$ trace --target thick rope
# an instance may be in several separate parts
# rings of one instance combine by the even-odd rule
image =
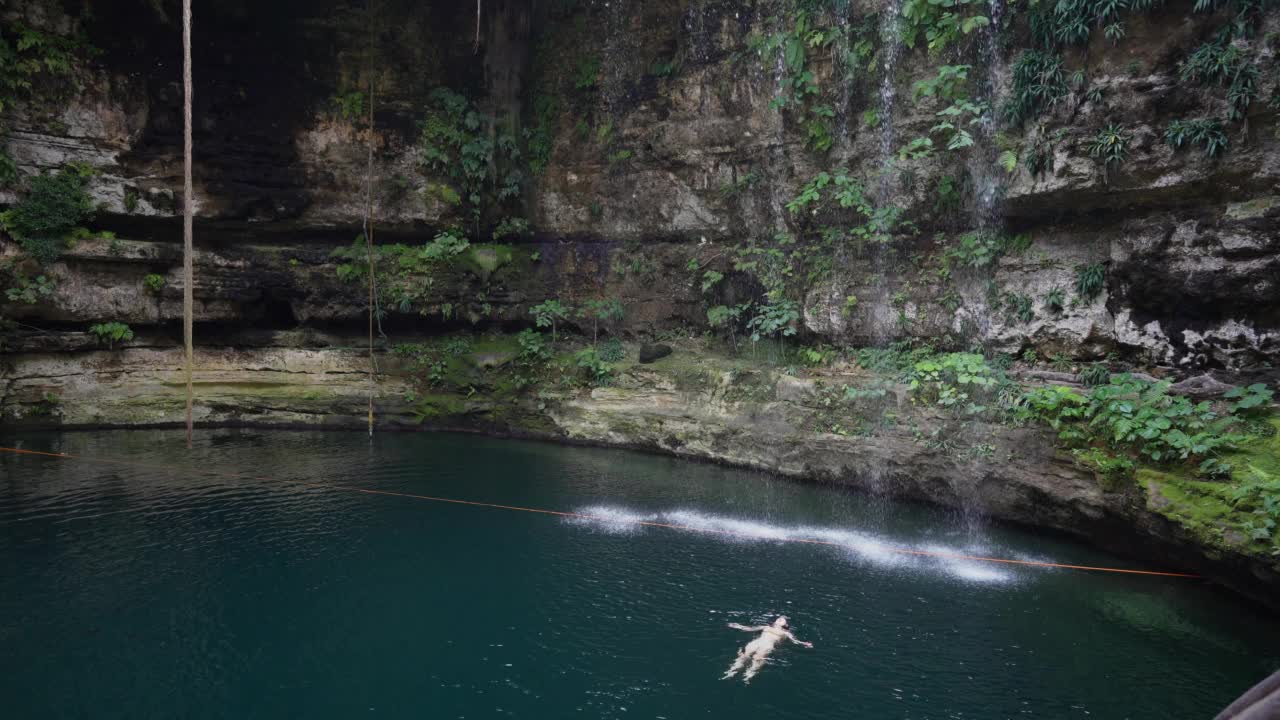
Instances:
[[[427,501],[474,507],[515,511],[606,523],[617,523],[616,518],[573,512],[490,503],[344,485],[272,478],[241,473],[215,470],[206,467],[186,468],[150,463],[86,457],[69,454],[0,447],[0,452],[51,458],[66,459],[183,474],[201,474],[270,483],[286,483],[304,487]],[[955,553],[920,550],[882,545],[877,545],[878,550],[904,555],[1049,568],[1137,575],[1196,579],[1202,577],[1196,574],[1081,565],[970,555]],[[807,538],[779,537],[720,529],[642,520],[636,520],[629,523],[639,526],[669,529],[754,540],[768,540],[845,548],[849,547],[839,542]]]
[[[373,63],[374,26],[371,0],[366,5],[369,39],[367,50],[368,54],[369,92],[367,169],[366,180],[366,209],[363,225],[368,255],[368,342],[369,368],[368,433],[372,438],[374,427],[374,397],[376,389],[376,363],[374,350],[375,296],[376,292],[374,244],[373,246],[373,182],[374,160],[374,97],[375,87]]]
[[[194,196],[192,172],[192,96],[193,92],[191,40],[192,17],[191,0],[183,0],[183,41],[184,125],[184,200],[183,223],[184,254],[183,258],[184,280],[183,317],[185,356],[186,411],[186,436],[188,449],[192,448],[193,434],[193,281],[193,214]]]

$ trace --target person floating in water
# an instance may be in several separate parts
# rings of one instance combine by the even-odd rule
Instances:
[[[812,643],[798,640],[788,629],[788,619],[784,616],[779,616],[772,625],[758,626],[746,626],[730,622],[727,627],[749,632],[761,632],[759,636],[740,649],[734,663],[721,679],[730,679],[751,661],[749,666],[743,676],[744,683],[749,683],[764,664],[778,642],[784,638],[807,648],[813,648]]]

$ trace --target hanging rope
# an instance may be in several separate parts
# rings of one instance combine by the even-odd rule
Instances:
[[[186,413],[186,429],[187,447],[191,449],[193,440],[193,265],[193,214],[194,196],[192,172],[192,97],[193,91],[192,70],[191,35],[192,19],[191,0],[183,0],[183,64],[184,102],[184,200],[183,223],[184,254],[183,259],[184,282],[183,317],[185,353]]]
[[[372,6],[372,0],[368,0],[366,7],[369,37],[367,48],[368,57],[367,70],[369,78],[368,142],[366,184],[366,209],[363,222],[363,230],[367,245],[368,263],[368,337],[369,372],[368,420],[368,434],[372,438],[374,426],[374,396],[376,388],[376,363],[374,351],[374,333],[376,293],[375,262],[373,239],[373,181],[374,159],[374,114],[375,88],[373,54],[374,40],[374,26]]]
[[[477,0],[476,5],[476,26],[473,53],[478,53],[480,43],[482,6],[482,0]]]

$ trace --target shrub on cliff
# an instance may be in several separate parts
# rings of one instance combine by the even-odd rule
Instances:
[[[75,229],[93,215],[93,203],[87,191],[88,180],[93,171],[84,165],[70,165],[54,173],[47,173],[32,178],[26,196],[6,212],[0,214],[0,224],[26,251],[43,264],[53,261],[65,246],[65,242]]]

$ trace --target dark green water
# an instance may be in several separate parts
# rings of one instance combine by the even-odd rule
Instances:
[[[178,432],[128,432],[0,437],[0,444],[141,462],[272,475],[277,482],[211,477],[197,472],[112,466],[0,454],[0,694],[5,718],[1160,718],[1208,718],[1280,663],[1280,623],[1194,581],[916,559],[883,551],[886,544],[1078,563],[1134,565],[1064,541],[1006,529],[968,530],[943,513],[871,501],[864,496],[770,480],[755,474],[630,453],[442,435],[364,435],[225,431],[203,433],[189,456]],[[815,650],[784,646],[751,686],[718,679],[748,635],[725,628],[725,622],[763,622],[782,611]],[[300,487],[286,480],[333,483],[517,505],[612,514],[609,523]],[[641,516],[746,532],[837,540],[843,547],[757,541],[634,526],[627,519]]]

